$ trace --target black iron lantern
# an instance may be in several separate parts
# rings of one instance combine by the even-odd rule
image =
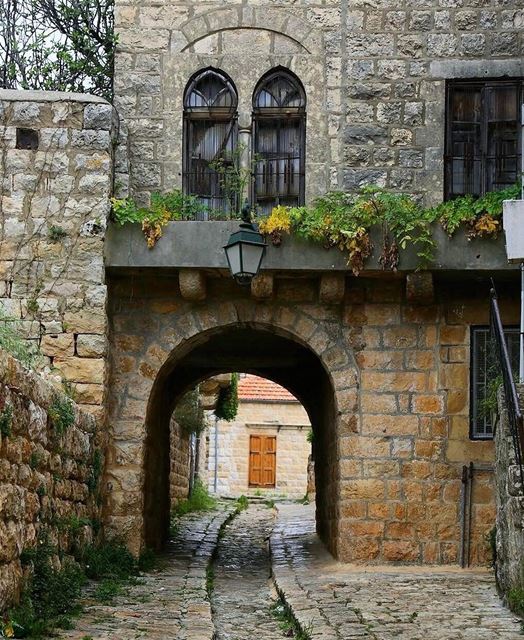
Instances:
[[[254,276],[257,275],[267,246],[262,235],[254,224],[245,220],[241,223],[240,229],[231,235],[227,244],[224,248],[231,273],[236,282],[242,285],[249,285]]]

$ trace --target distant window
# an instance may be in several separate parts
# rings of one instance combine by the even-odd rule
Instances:
[[[471,439],[493,439],[493,429],[492,418],[484,405],[489,392],[490,381],[497,377],[498,372],[490,344],[490,331],[488,327],[473,327],[471,335]],[[519,364],[519,358],[520,338],[519,329],[514,327],[508,327],[504,329],[509,355],[514,372],[518,372]]]
[[[217,70],[207,69],[193,78],[187,86],[184,99],[184,144],[183,177],[185,192],[200,197],[205,209],[226,212],[237,208],[237,203],[230,200],[236,196],[226,193],[219,174],[212,166],[221,159],[227,163],[232,161],[237,143],[237,93],[231,81],[226,75]]]
[[[253,148],[255,172],[254,181],[254,203],[260,213],[269,213],[273,207],[279,205],[296,206],[304,203],[305,183],[305,142],[306,98],[304,90],[298,79],[291,73],[283,69],[277,69],[264,76],[255,90],[253,98],[253,121],[254,129]]]
[[[447,105],[447,131],[445,164],[446,168],[446,195],[447,199],[466,194],[478,196],[490,191],[502,189],[515,183],[520,175],[520,130],[520,113],[523,96],[522,81],[500,81],[451,82],[448,86]]]

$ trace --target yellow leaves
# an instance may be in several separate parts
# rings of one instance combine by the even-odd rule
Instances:
[[[158,222],[152,223],[148,220],[144,220],[142,223],[142,230],[146,239],[148,248],[151,249],[155,246],[157,241],[162,237],[162,230],[163,224]]]
[[[262,234],[270,235],[276,232],[283,233],[289,233],[291,229],[291,219],[288,208],[284,206],[276,206],[268,217],[261,221],[259,226]]]
[[[498,232],[500,225],[500,221],[495,219],[489,214],[484,214],[475,221],[474,228],[474,236],[480,237],[494,235]]]
[[[11,623],[6,623],[2,629],[2,633],[3,637],[8,638],[14,638],[15,634],[13,626]]]

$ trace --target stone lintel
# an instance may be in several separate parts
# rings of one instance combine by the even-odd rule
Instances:
[[[187,300],[192,301],[203,301],[206,297],[206,279],[204,274],[202,271],[194,269],[181,269],[179,272],[179,284],[182,297]]]
[[[251,283],[251,295],[256,299],[268,299],[273,296],[274,284],[274,275],[267,273],[262,273],[254,277]]]
[[[418,272],[414,273],[408,274],[406,278],[406,296],[408,303],[415,304],[430,304],[434,302],[434,289],[433,274],[430,272]]]
[[[324,273],[320,279],[319,298],[322,303],[331,304],[337,304],[343,301],[345,293],[345,273]]]

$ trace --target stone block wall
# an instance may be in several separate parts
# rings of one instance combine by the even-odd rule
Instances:
[[[152,191],[172,189],[181,185],[182,159],[182,104],[184,88],[193,73],[208,66],[220,68],[232,78],[239,92],[239,125],[248,137],[251,121],[251,97],[260,75],[281,64],[301,77],[307,96],[306,194],[308,199],[329,188],[353,189],[370,182],[398,190],[421,194],[428,205],[442,200],[446,79],[521,77],[524,14],[520,0],[491,1],[465,0],[446,2],[430,0],[420,3],[392,0],[371,3],[360,0],[285,0],[229,1],[226,5],[220,0],[175,0],[161,6],[145,1],[116,0],[116,27],[119,37],[116,61],[116,104],[125,121],[130,153],[130,187],[133,194],[145,202]],[[118,167],[120,184],[127,186],[127,166],[124,149]]]
[[[502,593],[506,594],[512,589],[524,589],[524,500],[523,487],[520,475],[520,470],[516,462],[516,457],[509,424],[507,408],[502,388],[499,392],[499,411],[500,417],[495,436],[496,450],[496,489],[497,508],[496,531],[496,576],[498,585]],[[518,389],[521,406],[524,406],[524,385],[520,385]]]
[[[106,343],[106,291],[103,258],[103,239],[110,207],[113,147],[117,126],[114,108],[103,100],[92,96],[76,94],[0,90],[0,307],[16,324],[26,338],[38,342],[45,357],[47,367],[54,367],[72,386],[79,403],[100,415],[104,391]]]
[[[0,352],[0,612],[18,598],[23,575],[20,557],[23,550],[35,546],[39,534],[46,533],[50,542],[58,545],[66,554],[73,542],[87,542],[93,540],[93,528],[101,521],[98,495],[104,462],[103,447],[94,417],[74,406],[74,422],[66,428],[63,434],[57,430],[50,415],[57,402],[70,402],[67,398],[37,374],[30,372],[4,352]]]
[[[218,421],[218,460],[217,493],[222,496],[235,497],[254,493],[258,489],[264,493],[295,498],[303,498],[307,490],[307,471],[311,445],[307,440],[307,434],[311,427],[306,412],[298,403],[268,403],[243,400],[240,404],[236,419],[232,422]],[[276,482],[274,488],[249,487],[249,451],[251,435],[276,436],[277,445],[276,458]],[[215,429],[217,425],[213,424],[210,428],[208,456],[208,484],[210,492],[214,490],[215,464]]]
[[[169,475],[171,506],[188,497],[190,476],[190,463],[191,459],[190,450],[190,440],[188,434],[183,431],[176,421],[172,417],[170,425],[170,462],[171,466]]]

